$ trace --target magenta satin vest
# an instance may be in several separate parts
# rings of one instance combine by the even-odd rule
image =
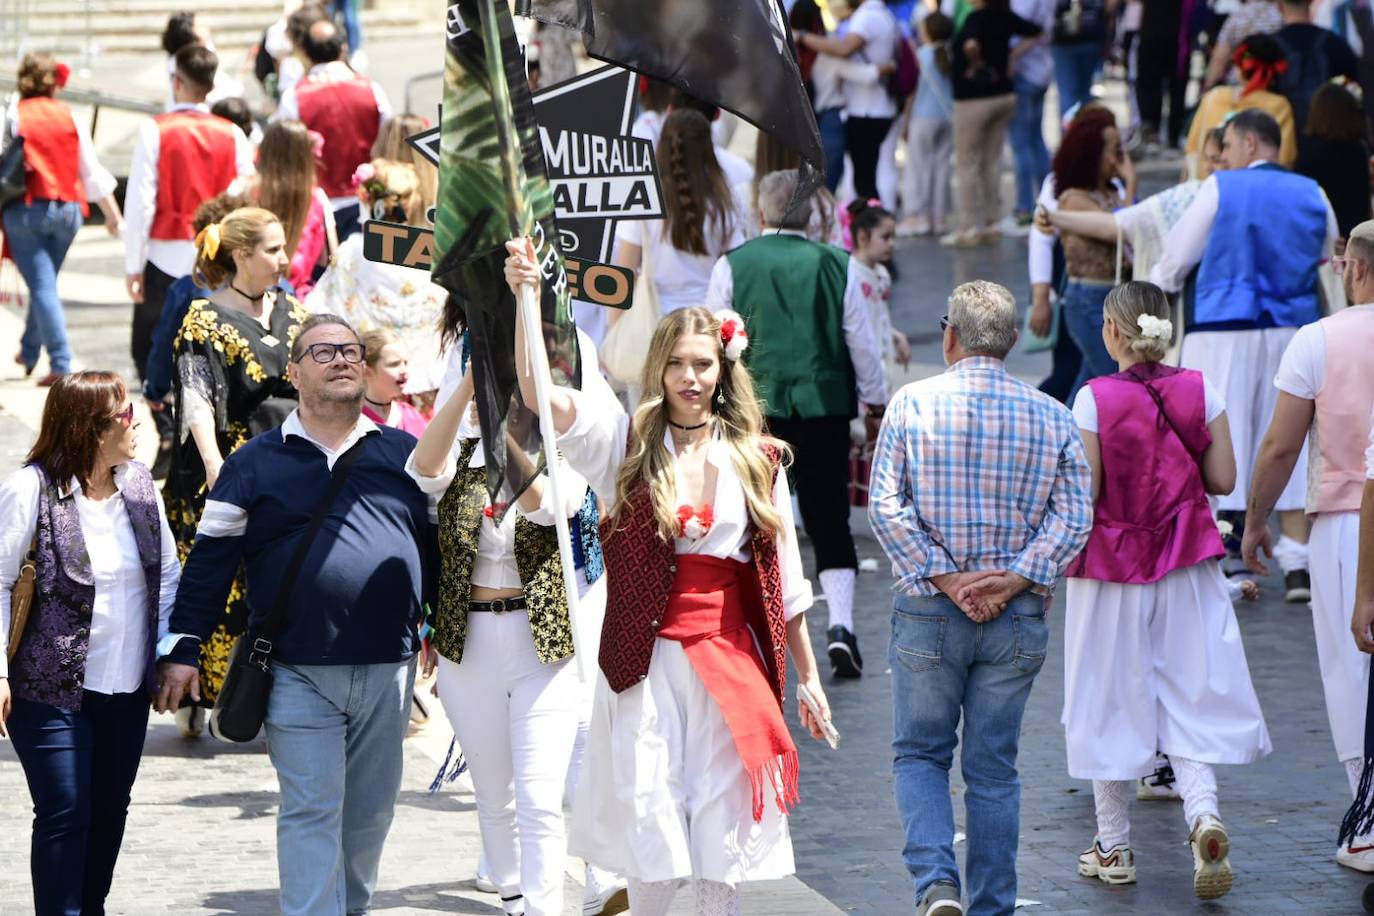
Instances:
[[[1088,381],[1097,405],[1103,483],[1095,505],[1094,525],[1084,550],[1069,567],[1067,576],[1120,583],[1140,584],[1158,581],[1170,572],[1223,556],[1225,551],[1205,493],[1199,459],[1213,439],[1207,429],[1203,377],[1196,371],[1146,363],[1133,366],[1129,371]]]

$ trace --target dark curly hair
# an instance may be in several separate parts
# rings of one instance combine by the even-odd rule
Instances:
[[[1105,145],[1104,132],[1108,128],[1117,126],[1115,116],[1106,108],[1096,106],[1084,110],[1071,122],[1053,159],[1051,169],[1054,178],[1056,195],[1072,189],[1097,191],[1101,183],[1101,161]]]

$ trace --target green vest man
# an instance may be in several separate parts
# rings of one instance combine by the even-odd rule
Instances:
[[[744,318],[750,342],[745,359],[759,389],[771,434],[789,443],[795,452],[791,472],[803,523],[814,545],[816,567],[829,612],[828,641],[833,674],[837,677],[860,677],[863,664],[853,626],[853,597],[858,558],[849,525],[849,479],[850,421],[863,401],[870,440],[875,435],[888,395],[879,347],[845,251],[809,240],[804,233],[812,211],[809,202],[791,207],[799,181],[796,169],[773,172],[761,179],[758,195],[762,234],[719,259],[713,269],[707,299],[709,310],[734,309]]]

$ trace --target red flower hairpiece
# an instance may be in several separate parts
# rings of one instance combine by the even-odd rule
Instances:
[[[722,310],[715,313],[713,317],[720,322],[720,335],[725,357],[731,361],[737,361],[748,347],[749,339],[742,316],[731,310]]]

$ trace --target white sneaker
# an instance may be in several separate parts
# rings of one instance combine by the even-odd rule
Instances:
[[[627,887],[627,882],[621,876],[588,864],[585,871],[585,886],[582,907],[583,916],[598,916],[622,913],[627,911],[629,906]]]
[[[175,712],[175,720],[181,736],[185,738],[196,738],[202,734],[206,716],[206,710],[199,706],[182,706]]]
[[[494,894],[499,893],[499,889],[484,872],[479,869],[473,880],[473,886],[477,891],[488,894]]]
[[[932,227],[930,220],[924,217],[905,217],[896,227],[896,235],[900,238],[906,238],[930,235]]]
[[[939,242],[943,247],[970,248],[977,247],[980,243],[978,231],[973,230],[959,230],[940,237]]]
[[[1132,851],[1128,844],[1118,844],[1108,849],[1103,848],[1099,839],[1095,837],[1092,846],[1078,856],[1078,873],[1085,877],[1094,877],[1109,885],[1131,884],[1136,882],[1136,869]]]
[[[1336,858],[1337,864],[1365,873],[1374,873],[1374,846],[1368,837],[1360,837],[1341,847],[1337,853]]]
[[[1219,819],[1212,815],[1202,815],[1197,821],[1190,835],[1189,840],[1194,862],[1194,889],[1197,896],[1204,900],[1216,899],[1228,893],[1233,886],[1234,876],[1229,861],[1229,837]]]
[[[1177,800],[1181,798],[1175,785],[1175,775],[1167,757],[1160,755],[1156,755],[1156,771],[1137,780],[1136,796],[1138,800]]]

